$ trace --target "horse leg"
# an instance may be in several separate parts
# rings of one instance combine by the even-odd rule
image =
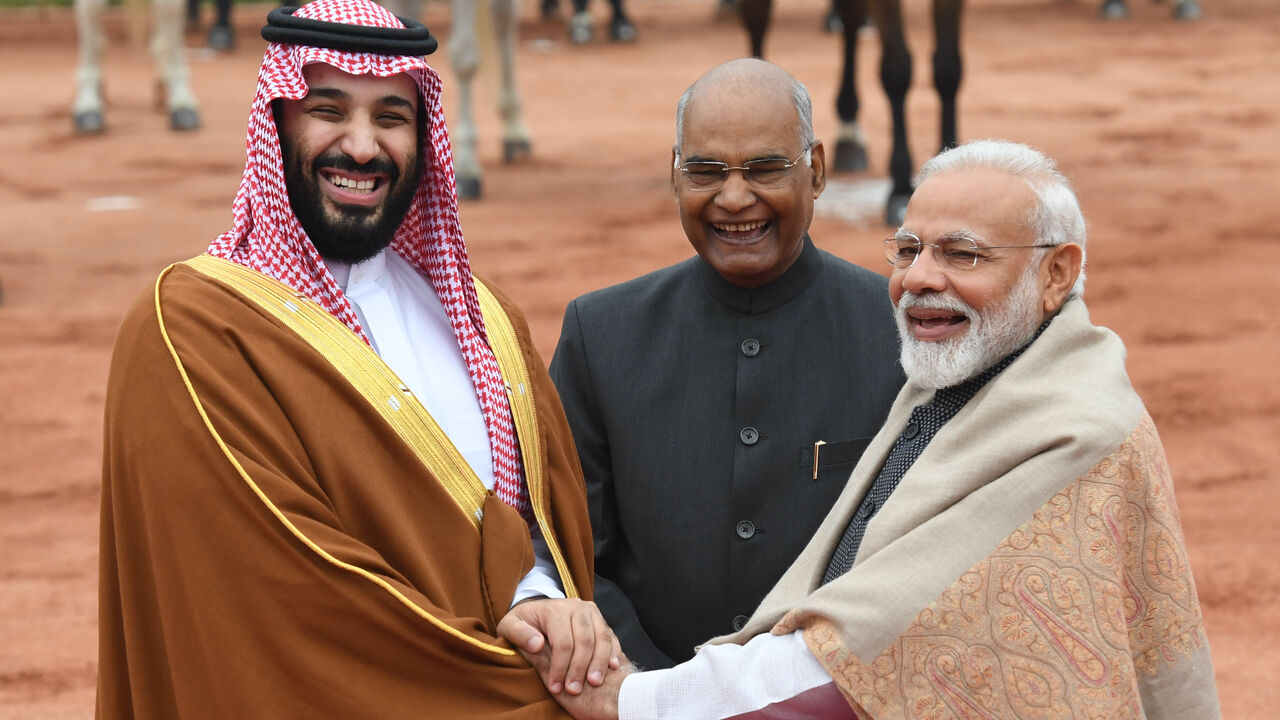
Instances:
[[[559,18],[560,14],[560,9],[559,0],[541,0],[540,11],[541,15],[544,20],[553,20]]]
[[[79,57],[76,75],[76,92],[71,109],[75,130],[79,133],[95,133],[104,130],[104,104],[102,96],[102,74],[101,70],[102,50],[105,40],[102,25],[102,19],[105,0],[75,0],[75,14],[79,45]]]
[[[935,35],[935,52],[933,56],[933,71],[935,88],[939,96],[941,110],[940,133],[940,149],[948,149],[957,143],[957,120],[956,101],[963,73],[963,66],[960,48],[960,27],[964,0],[933,0],[933,16]]]
[[[501,88],[498,106],[499,113],[504,122],[502,141],[504,163],[531,155],[531,136],[522,119],[520,96],[516,87],[515,72],[515,52],[517,28],[517,13],[516,0],[493,0],[494,31],[501,58]]]
[[[1202,14],[1198,0],[1176,0],[1173,9],[1173,17],[1177,20],[1192,21],[1200,19]]]
[[[900,0],[872,0],[873,19],[880,33],[882,44],[880,79],[891,106],[893,138],[889,167],[892,186],[886,207],[885,221],[892,226],[900,225],[912,191],[911,178],[914,168],[909,150],[905,110],[905,101],[912,79],[912,59],[906,44],[901,9]]]
[[[573,13],[568,26],[570,41],[574,44],[587,44],[592,41],[594,34],[592,18],[587,11],[587,0],[573,0]]]
[[[1127,19],[1129,14],[1125,0],[1104,0],[1099,12],[1100,18],[1104,20],[1120,20]]]
[[[843,57],[841,83],[836,105],[840,126],[836,140],[833,167],[836,172],[852,172],[865,170],[868,164],[867,159],[865,136],[857,120],[860,104],[856,88],[856,61],[858,36],[867,12],[866,0],[836,0],[833,4],[839,15],[843,44]]]
[[[235,44],[235,37],[230,20],[232,0],[215,0],[216,16],[215,21],[209,32],[208,41],[209,47],[215,50],[231,50]]]
[[[637,35],[636,29],[631,21],[627,16],[624,9],[624,0],[610,0],[612,15],[610,23],[610,39],[615,42],[631,42],[635,40]]]
[[[422,0],[379,0],[381,5],[398,17],[405,17],[413,20],[417,20],[421,17]]]
[[[752,57],[763,58],[763,44],[770,20],[772,0],[742,0],[740,8],[742,19],[750,38]]]
[[[151,49],[170,122],[170,128],[174,130],[193,130],[200,126],[197,101],[190,87],[188,68],[183,54],[184,48],[182,38],[182,0],[153,0],[153,33]]]
[[[482,192],[482,171],[477,157],[475,124],[472,112],[472,89],[479,62],[476,7],[475,0],[451,0],[452,22],[448,44],[450,60],[458,80],[457,124],[452,132],[454,168],[458,197],[465,199],[478,199]]]
[[[822,28],[825,32],[834,34],[842,31],[843,27],[843,22],[841,18],[841,12],[840,8],[841,0],[832,0],[827,12],[823,19]]]

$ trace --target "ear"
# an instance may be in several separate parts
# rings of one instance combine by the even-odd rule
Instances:
[[[813,171],[813,198],[817,199],[820,195],[825,187],[826,180],[825,167],[825,150],[821,141],[816,141],[811,149],[811,167]]]
[[[673,192],[677,192],[678,169],[676,164],[677,160],[677,156],[676,149],[673,147],[672,152],[670,166],[670,181]]]
[[[1068,243],[1054,247],[1042,262],[1041,267],[1042,299],[1042,311],[1045,318],[1058,311],[1065,301],[1081,272],[1083,252],[1078,244]]]

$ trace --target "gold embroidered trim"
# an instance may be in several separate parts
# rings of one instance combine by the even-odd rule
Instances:
[[[527,367],[512,323],[495,296],[478,278],[473,278],[490,342],[504,379],[521,450],[531,507],[554,560],[567,597],[576,598],[578,594],[568,567],[547,516],[544,479],[544,450],[537,420],[536,406]]]
[[[291,329],[321,353],[340,374],[368,400],[370,404],[410,447],[443,486],[474,527],[479,528],[486,490],[472,469],[422,404],[372,349],[323,308],[292,288],[248,267],[205,254],[187,261],[186,265],[233,288]]]
[[[416,406],[435,433],[443,434],[425,411],[381,361],[369,362],[376,356],[343,325],[321,308],[273,279],[239,265],[206,254],[183,263],[197,271],[226,283],[268,311],[320,350],[349,381],[369,398],[385,396],[391,401],[399,400],[399,410]],[[516,651],[476,639],[444,622],[410,599],[383,577],[334,556],[306,535],[278,508],[241,465],[213,425],[167,332],[160,297],[160,285],[175,265],[171,265],[162,272],[155,284],[154,301],[161,335],[198,413],[209,432],[225,456],[251,490],[277,519],[301,542],[330,564],[360,576],[384,589],[410,610],[446,633],[474,647],[500,655],[513,656]],[[470,477],[480,489],[474,512],[467,512],[455,491],[468,489],[454,477],[454,487],[445,486],[478,530],[480,520],[479,511],[484,498],[483,486],[472,472]],[[438,448],[430,455],[448,456],[450,450],[466,468],[465,462],[445,437],[443,450]],[[429,432],[418,431],[426,437],[416,436],[415,451],[429,451]],[[410,421],[406,419],[392,422],[398,431]],[[388,386],[403,393],[403,400],[387,390]],[[366,389],[382,391],[372,396]],[[397,404],[389,401],[388,408]]]

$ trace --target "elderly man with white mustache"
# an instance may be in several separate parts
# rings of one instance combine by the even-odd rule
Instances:
[[[1126,375],[1124,345],[1114,333],[1091,323],[1082,297],[1085,224],[1076,196],[1051,159],[1024,145],[986,139],[946,151],[924,165],[901,228],[885,244],[907,380],[881,432],[872,440],[842,494],[810,543],[738,633],[711,640],[689,661],[671,669],[629,674],[625,668],[578,697],[557,697],[576,716],[638,718],[1195,718],[1220,718],[1210,652],[1173,493],[1173,483],[1156,428]]]

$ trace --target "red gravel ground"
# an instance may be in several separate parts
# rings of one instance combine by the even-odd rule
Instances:
[[[1091,226],[1088,300],[1095,320],[1116,330],[1128,345],[1130,374],[1161,429],[1173,469],[1190,553],[1209,630],[1224,713],[1229,718],[1269,718],[1280,704],[1280,579],[1279,546],[1280,385],[1274,368],[1280,345],[1280,64],[1280,14],[1274,0],[1206,0],[1202,22],[1175,23],[1167,6],[1136,0],[1131,21],[1104,25],[1092,0],[970,0],[964,23],[965,77],[959,102],[962,138],[994,136],[1026,141],[1057,157],[1078,188]],[[119,9],[109,19],[107,134],[76,138],[68,116],[76,50],[72,14],[66,9],[0,9],[0,287],[0,718],[88,718],[93,712],[96,645],[97,524],[102,405],[110,348],[122,312],[166,264],[197,254],[230,223],[230,206],[243,166],[245,121],[263,45],[257,34],[269,4],[236,7],[240,47],[218,56],[199,49],[203,35],[190,35],[194,87],[203,104],[203,130],[174,134],[154,109],[150,67],[142,51],[129,46]],[[523,303],[543,357],[549,358],[568,299],[689,256],[667,180],[674,105],[679,93],[704,69],[746,51],[745,33],[733,23],[713,20],[713,0],[632,0],[640,37],[634,45],[568,46],[561,26],[542,22],[526,1],[518,62],[535,156],[519,165],[501,166],[492,77],[478,92],[488,197],[461,210],[474,265]],[[876,83],[879,43],[870,35],[863,44],[864,123],[872,145],[872,169],[864,175],[835,178],[812,229],[819,246],[880,271],[881,222],[858,198],[882,186],[888,151],[888,108]],[[819,137],[834,137],[838,40],[817,30],[825,0],[782,0],[767,51],[812,89]],[[917,162],[936,144],[936,101],[930,88],[928,9],[923,0],[907,0],[917,71],[908,111]],[[423,19],[441,36],[447,35],[448,4],[431,2]],[[447,83],[453,82],[446,52],[434,56]]]

